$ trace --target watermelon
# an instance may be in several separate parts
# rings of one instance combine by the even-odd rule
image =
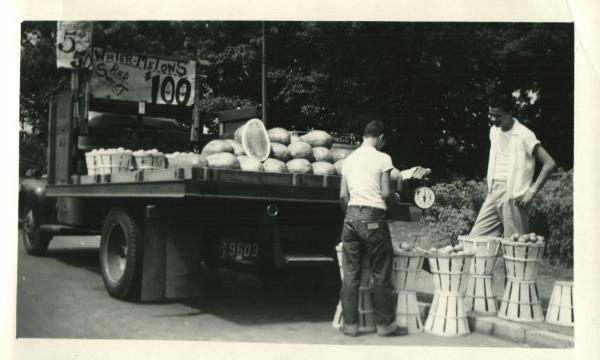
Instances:
[[[334,148],[330,150],[331,152],[332,162],[336,162],[342,159],[345,159],[353,150],[342,148]]]
[[[290,158],[290,152],[288,149],[288,147],[280,143],[276,142],[271,142],[271,157],[286,162],[284,161],[288,161]]]
[[[191,153],[175,153],[166,155],[168,162],[168,168],[182,168],[186,167],[195,168],[199,168],[208,166],[208,162],[206,161],[205,157],[199,154]]]
[[[270,141],[266,130],[262,121],[258,119],[251,119],[243,125],[241,132],[241,143],[244,151],[248,156],[253,157],[262,162],[267,159],[271,151]]]
[[[336,171],[337,175],[341,176],[342,174],[342,170],[344,159],[342,159],[337,161],[333,164],[333,165]]]
[[[332,158],[329,149],[325,147],[315,147],[312,149],[312,153],[315,160],[316,161],[332,162]]]
[[[205,157],[199,154],[191,153],[189,153],[186,157],[186,161],[190,167],[194,168],[198,168],[207,167],[208,163]]]
[[[288,148],[290,152],[291,157],[294,159],[312,159],[312,150],[311,146],[307,143],[303,141],[298,141],[300,142],[295,142],[288,145]]]
[[[242,133],[244,126],[245,125],[240,125],[242,126],[238,127],[234,133],[234,140],[241,144],[242,140]]]
[[[290,144],[293,143],[297,142],[302,141],[301,137],[296,135],[291,135],[290,142]]]
[[[290,144],[291,137],[288,131],[280,127],[275,127],[277,128],[272,128],[267,131],[270,141],[282,144],[286,146]]]
[[[314,174],[319,175],[334,175],[336,172],[334,167],[331,163],[324,161],[317,161],[313,163],[312,164],[312,170]]]
[[[271,158],[269,158],[263,162],[263,168],[265,172],[276,173],[283,173],[287,172],[286,164],[284,162],[277,159]]]
[[[258,172],[262,171],[263,167],[262,163],[256,159],[245,155],[236,156],[240,165],[240,169],[244,171],[253,171]]]
[[[213,154],[226,152],[231,153],[233,153],[234,149],[233,148],[227,141],[218,139],[215,139],[206,144],[202,150],[201,155],[206,156]]]
[[[287,162],[286,164],[288,172],[293,173],[295,173],[308,174],[312,172],[312,166],[310,162],[308,160],[299,158],[298,159],[294,159]]]
[[[226,139],[225,141],[233,148],[233,152],[236,156],[245,155],[245,153],[241,145],[238,141],[231,139]]]
[[[239,169],[240,165],[239,161],[237,157],[231,153],[227,152],[223,152],[219,153],[213,154],[206,156],[206,158],[209,167],[213,168],[224,169]]]
[[[302,136],[302,140],[308,143],[314,147],[325,147],[330,148],[333,142],[333,138],[327,132],[320,130],[313,130]]]

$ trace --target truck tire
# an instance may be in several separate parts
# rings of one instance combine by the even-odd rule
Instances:
[[[31,205],[26,201],[24,205],[23,213],[24,213],[21,223],[21,236],[24,247],[27,253],[34,256],[42,256],[46,254],[52,234],[46,233],[40,231],[41,219],[36,213]]]
[[[121,300],[138,301],[140,297],[141,287],[142,261],[143,232],[136,220],[124,208],[113,208],[108,213],[103,223],[100,246],[100,263],[105,287],[111,296]]]

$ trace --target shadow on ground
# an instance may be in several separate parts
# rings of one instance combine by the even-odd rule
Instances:
[[[81,248],[69,249],[62,248],[60,249],[49,249],[47,253],[46,257],[55,259],[67,265],[84,269],[99,275],[101,274],[99,262],[99,250],[91,248],[79,249]]]
[[[332,320],[339,297],[339,282],[330,277],[306,272],[292,272],[278,278],[265,280],[249,275],[226,270],[218,270],[211,273],[202,286],[202,294],[198,299],[181,301],[185,304],[198,310],[198,315],[208,314],[242,325],[260,325],[291,322],[320,322]]]

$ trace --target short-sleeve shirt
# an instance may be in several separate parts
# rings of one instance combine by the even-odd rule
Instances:
[[[493,178],[496,180],[506,181],[508,177],[509,168],[510,152],[510,144],[512,129],[507,131],[501,131],[499,132],[495,163],[495,170]]]
[[[517,119],[514,119],[513,127],[510,132],[509,149],[509,155],[507,167],[507,188],[506,197],[510,199],[515,199],[523,196],[531,184],[535,170],[535,163],[534,150],[540,142],[532,131],[519,122]],[[497,164],[496,162],[500,144],[500,138],[502,130],[496,127],[491,127],[490,132],[490,138],[491,144],[487,176],[488,190],[491,189]]]
[[[379,151],[372,146],[362,145],[348,156],[343,162],[342,175],[346,177],[348,188],[350,195],[349,206],[365,206],[383,209],[386,210],[386,204],[382,197],[381,188],[381,177],[384,172],[389,171],[393,168],[391,157],[389,155]]]

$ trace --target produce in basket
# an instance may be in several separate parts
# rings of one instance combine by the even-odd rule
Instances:
[[[135,165],[138,170],[145,170],[158,169],[165,168],[166,163],[164,154],[155,149],[150,150],[138,150],[132,153],[135,161]],[[110,148],[105,154],[106,156],[110,156]],[[107,162],[103,160],[103,164]]]
[[[337,161],[333,164],[336,171],[337,175],[341,176],[342,175],[342,171],[344,159],[342,159]]]
[[[511,241],[523,243],[534,243],[538,245],[543,245],[545,240],[543,236],[538,235],[532,232],[533,233],[527,234],[521,234],[516,233],[510,236],[509,240]]]
[[[270,141],[266,130],[262,121],[258,119],[251,119],[243,125],[241,132],[241,143],[246,155],[253,157],[260,161],[264,161],[268,158],[271,151]]]
[[[399,245],[401,246],[395,246],[394,249],[394,254],[396,255],[413,256],[420,256],[425,255],[426,251],[420,247],[416,246],[416,247],[412,245],[406,241],[404,241]]]
[[[342,148],[334,148],[330,150],[330,153],[332,158],[332,162],[336,162],[340,160],[345,159],[353,150]]]
[[[469,252],[465,251],[461,243],[453,246],[449,245],[439,248],[432,247],[426,252],[430,256],[448,256],[469,255],[473,255],[474,251]]]
[[[224,169],[239,169],[240,165],[239,161],[237,157],[231,153],[226,152],[219,153],[213,154],[206,156],[206,159],[209,167],[213,168]]]
[[[272,128],[267,131],[269,138],[271,142],[279,143],[287,146],[288,145],[290,144],[291,138],[290,133],[286,130],[280,127],[275,127],[277,128]]]
[[[312,166],[310,162],[308,160],[304,159],[294,159],[287,162],[286,165],[288,172],[293,173],[308,174],[312,172]]]
[[[270,157],[286,162],[286,161],[290,160],[291,156],[290,157],[290,152],[287,146],[277,142],[271,142],[271,153]]]
[[[325,147],[330,148],[333,142],[333,137],[326,132],[321,130],[312,130],[306,134],[301,137],[303,141],[308,143],[314,147]]]
[[[302,141],[298,142],[292,143],[291,144],[287,146],[290,152],[290,156],[294,159],[305,159],[309,160],[312,159],[312,149],[310,145],[306,142]]]
[[[333,165],[331,163],[323,161],[319,161],[312,163],[312,172],[316,175],[331,175],[335,174],[335,169]]]
[[[271,158],[269,158],[263,162],[263,168],[264,172],[277,173],[283,173],[287,172],[287,168],[285,163],[277,159]]]
[[[225,140],[216,139],[211,141],[205,145],[201,152],[202,155],[206,156],[218,153],[225,153],[223,152],[233,153],[234,151],[233,147]]]
[[[333,162],[332,161],[332,157],[329,149],[325,147],[314,147],[312,150],[313,157],[315,161]]]
[[[241,155],[237,157],[238,161],[239,161],[240,169],[244,171],[253,171],[258,172],[262,171],[263,167],[262,163],[256,159],[245,155]]]
[[[245,153],[241,145],[242,144],[237,141],[232,139],[226,139],[225,141],[233,148],[233,152],[236,156],[245,155]]]

